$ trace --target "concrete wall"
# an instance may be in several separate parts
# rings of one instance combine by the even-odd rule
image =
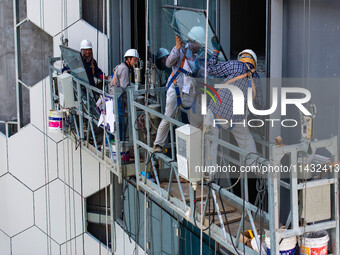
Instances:
[[[3,49],[0,61],[0,92],[0,99],[2,103],[2,107],[0,107],[0,120],[11,120],[17,118],[16,112],[16,95],[15,72],[16,68],[15,63],[14,47],[13,8],[13,1],[8,0],[0,1],[0,28],[1,32],[0,37],[0,47]],[[48,75],[48,56],[53,56],[53,46],[52,37],[31,22],[26,22],[21,25],[19,29],[20,35],[20,65],[21,71],[18,76],[23,82],[29,86],[33,86]],[[22,97],[23,119],[25,125],[30,122],[29,89],[22,87]],[[19,20],[21,21],[26,18],[26,1],[19,1]]]
[[[16,117],[16,107],[15,100],[16,102],[15,91],[15,72],[14,49],[14,44],[13,17],[13,1],[9,0],[0,1],[0,46],[1,50],[0,55],[0,99],[1,103],[0,112],[0,120],[10,120]]]

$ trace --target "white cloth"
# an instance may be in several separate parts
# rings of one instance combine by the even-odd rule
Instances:
[[[182,92],[185,93],[189,94],[190,92],[190,90],[192,79],[190,76],[184,75],[183,78],[183,83],[184,83],[182,88]],[[185,60],[184,64],[183,69],[189,72],[193,72],[192,71],[189,65],[187,60]]]
[[[242,149],[247,150],[245,151],[256,153],[256,147],[254,139],[249,130],[248,126],[243,127],[243,124],[235,124],[231,132],[234,136],[237,142],[238,146]],[[205,143],[205,166],[217,166],[218,144],[215,142],[210,141]],[[217,126],[213,127],[214,116],[210,109],[208,109],[204,122],[204,126],[207,127],[207,134],[209,134],[218,139],[220,130]],[[224,129],[228,129],[229,125],[225,124],[220,126]],[[249,162],[254,161],[249,159],[246,163],[249,164]]]

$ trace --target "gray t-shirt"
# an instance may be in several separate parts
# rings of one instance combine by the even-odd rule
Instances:
[[[109,87],[109,93],[112,94],[113,94],[113,87],[115,86],[125,88],[130,85],[130,71],[126,63],[124,62],[123,62],[115,68],[113,79],[111,81]]]

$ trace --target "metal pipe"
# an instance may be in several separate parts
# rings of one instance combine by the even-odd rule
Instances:
[[[14,51],[15,65],[16,67],[15,72],[16,90],[16,94],[17,124],[18,132],[20,129],[23,121],[22,116],[22,89],[19,83],[19,75],[21,71],[20,56],[19,58],[20,50],[20,32],[17,26],[18,19],[19,17],[18,0],[13,0],[13,11],[14,31]]]
[[[196,12],[206,13],[206,10],[204,9],[192,8],[180,6],[163,5],[162,5],[159,7],[163,8],[174,9],[180,10],[184,10]]]
[[[80,137],[81,143],[84,139],[84,135],[83,118],[83,112],[82,108],[83,104],[82,101],[81,88],[80,83],[76,82],[77,88],[77,97],[78,101],[79,123]]]

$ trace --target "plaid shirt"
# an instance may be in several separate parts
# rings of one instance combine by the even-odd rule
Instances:
[[[220,52],[214,52],[208,63],[207,71],[209,75],[215,76],[221,78],[225,78],[224,83],[233,78],[245,74],[248,70],[247,66],[244,62],[236,61],[218,62],[217,59]],[[229,89],[220,89],[218,93],[222,101],[222,105],[220,104],[216,94],[215,97],[217,104],[216,106],[211,99],[208,107],[212,112],[220,117],[229,121],[238,122],[242,121],[246,117],[243,115],[233,115],[233,99],[232,94]],[[256,90],[256,95],[254,101],[254,107],[259,110],[264,109],[262,89],[260,78],[257,72],[255,71],[252,76],[255,84]],[[248,78],[246,77],[231,83],[235,86],[241,89],[244,95],[245,101],[245,110],[247,110],[247,100],[248,82]],[[248,64],[249,68],[252,69],[254,68],[252,64]]]

